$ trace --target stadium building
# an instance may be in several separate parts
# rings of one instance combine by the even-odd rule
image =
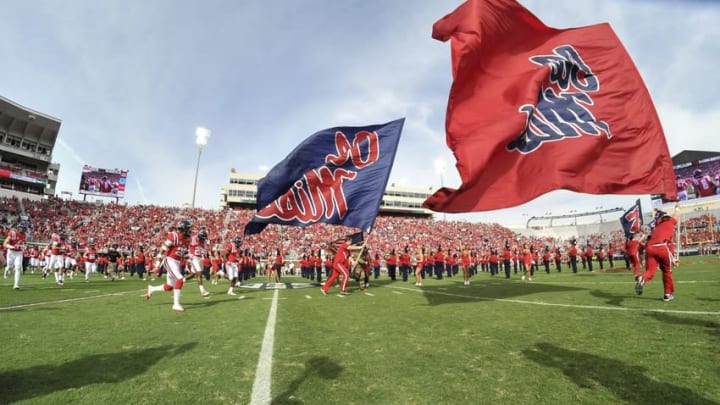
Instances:
[[[0,96],[0,197],[7,197],[14,196],[31,199],[41,199],[54,194],[60,168],[59,164],[52,162],[52,153],[61,124],[61,120],[20,105],[11,100]]]
[[[431,218],[434,212],[422,207],[423,202],[432,194],[430,189],[407,187],[400,187],[392,184],[387,187],[378,214],[388,216],[398,216],[424,218]],[[237,208],[256,209],[257,185],[259,180],[265,176],[261,174],[240,172],[231,168],[229,183],[221,189],[221,207],[233,209]]]

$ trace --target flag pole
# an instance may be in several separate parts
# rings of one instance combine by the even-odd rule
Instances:
[[[353,261],[353,265],[350,273],[352,277],[356,279],[360,285],[360,289],[363,290],[365,289],[364,283],[360,282],[362,268],[359,269],[359,267],[364,258],[367,248],[367,240],[366,236],[369,236],[372,229],[371,228],[365,236],[363,233],[363,240],[362,244],[359,249],[355,252],[353,252],[355,257]]]

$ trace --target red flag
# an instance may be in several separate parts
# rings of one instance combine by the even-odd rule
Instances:
[[[447,143],[454,154],[462,183],[459,189],[442,188],[424,202],[424,206],[438,212],[468,212],[492,210],[520,205],[552,190],[563,189],[592,194],[631,194],[660,193],[671,199],[676,199],[675,175],[665,138],[652,101],[635,65],[608,23],[569,29],[555,29],[547,26],[515,0],[469,0],[433,25],[433,38],[443,41],[451,40],[453,82],[448,103],[446,121]]]

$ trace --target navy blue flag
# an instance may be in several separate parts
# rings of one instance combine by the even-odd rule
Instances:
[[[258,183],[257,200],[257,213],[245,227],[244,235],[259,233],[270,223],[298,226],[305,226],[319,222],[359,228],[367,232],[372,228],[386,187],[404,122],[403,118],[384,124],[359,127],[336,127],[320,131],[307,138],[279,163]]]
[[[640,200],[641,199],[637,199],[635,204],[628,209],[620,218],[620,221],[624,231],[627,238],[632,234],[639,233],[643,224],[643,218]]]

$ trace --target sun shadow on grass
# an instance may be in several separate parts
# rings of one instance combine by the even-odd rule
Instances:
[[[649,376],[645,375],[646,368],[629,365],[623,362],[586,353],[564,349],[548,343],[537,343],[534,348],[530,348],[522,351],[526,358],[542,366],[550,368],[556,368],[573,381],[578,387],[591,390],[598,384],[603,386],[614,394],[618,399],[628,403],[645,405],[666,404],[715,404],[717,403],[702,397],[690,390],[667,382],[656,381]]]
[[[303,373],[293,380],[285,391],[275,396],[271,403],[274,405],[294,404],[307,403],[296,398],[293,395],[307,379],[312,378],[326,380],[333,380],[338,378],[343,371],[343,367],[336,362],[327,357],[323,356],[321,357],[314,357],[308,360],[305,364],[305,369]]]
[[[621,295],[608,293],[604,291],[598,290],[594,290],[590,292],[591,296],[607,300],[604,302],[608,305],[618,306],[622,306],[623,301],[629,296],[627,295]]]
[[[101,383],[116,383],[125,381],[144,373],[157,362],[164,358],[178,355],[193,349],[197,345],[196,341],[180,346],[166,345],[152,348],[114,353],[95,354],[58,365],[42,365],[23,369],[7,371],[0,373],[0,386],[3,392],[0,398],[0,405],[44,396],[56,392]]]
[[[485,300],[514,299],[540,293],[565,293],[583,290],[583,288],[562,286],[545,283],[535,283],[531,282],[523,283],[502,280],[494,281],[472,282],[471,286],[464,286],[461,279],[455,284],[438,285],[436,286],[426,284],[421,288],[423,294],[427,300],[429,305],[436,305],[466,302],[476,300]],[[416,288],[409,285],[402,287],[411,288]]]
[[[707,328],[708,333],[714,336],[720,336],[720,323],[712,321],[680,317],[664,313],[647,313],[646,316],[654,318],[659,321],[664,323],[703,328]]]

